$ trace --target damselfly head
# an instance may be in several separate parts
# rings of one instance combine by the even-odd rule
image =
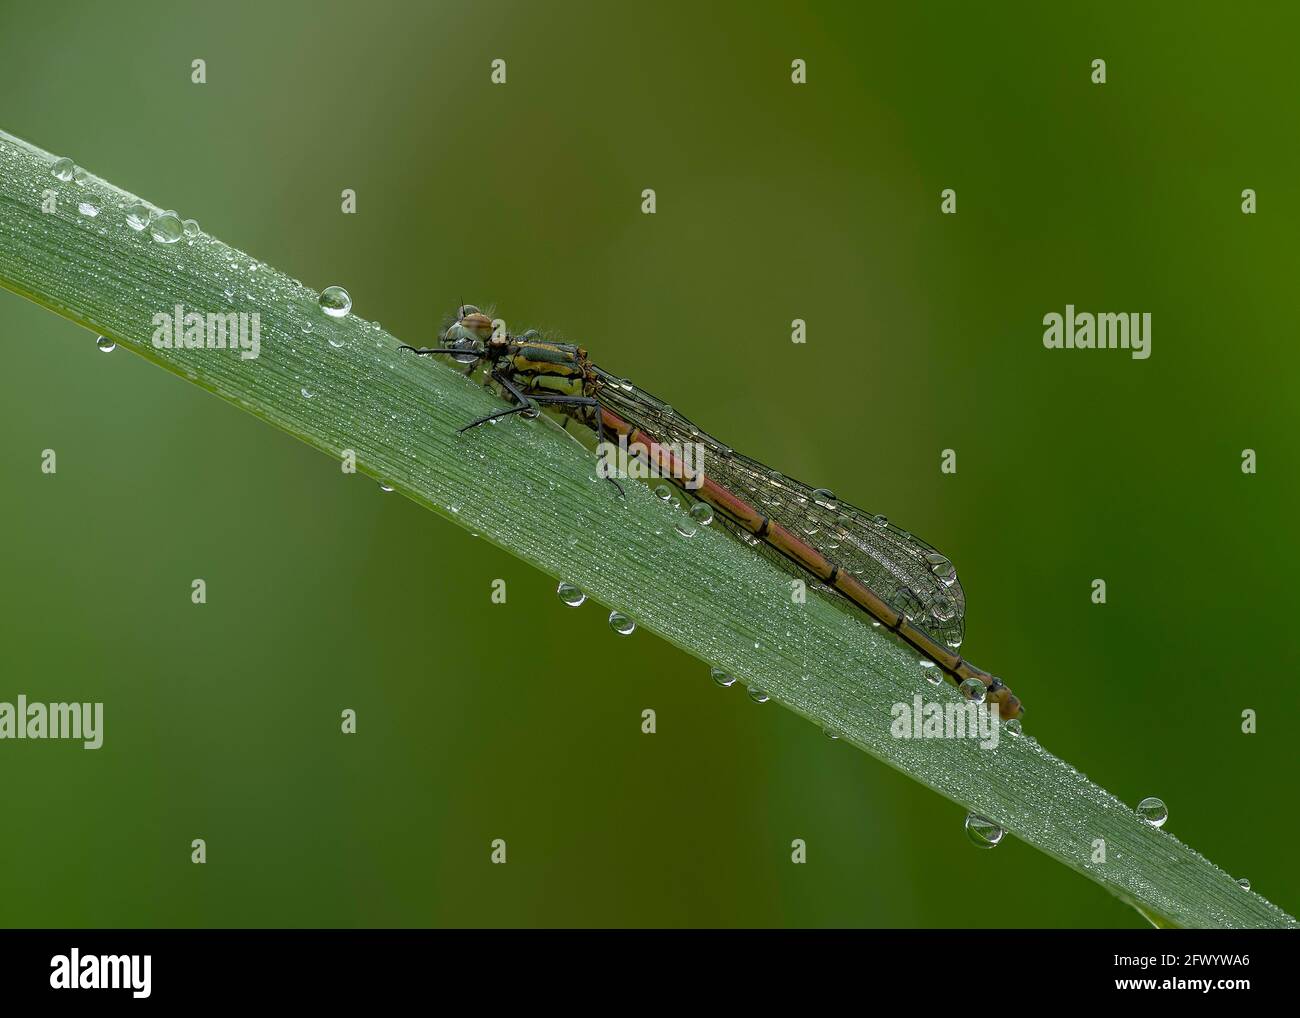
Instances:
[[[448,331],[458,330],[461,335],[470,334],[485,342],[491,337],[494,330],[492,320],[486,315],[471,306],[464,306],[459,310],[469,312],[460,316],[455,324]]]
[[[462,305],[457,309],[458,319],[447,327],[443,334],[443,346],[467,351],[467,356],[463,358],[452,355],[453,359],[466,363],[473,363],[477,358],[468,354],[481,354],[491,345],[494,331],[492,320],[472,305]]]

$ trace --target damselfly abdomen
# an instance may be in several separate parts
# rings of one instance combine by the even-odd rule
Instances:
[[[602,456],[612,449],[606,438],[616,435],[648,461],[657,475],[673,482],[691,497],[711,505],[731,533],[768,553],[798,575],[809,577],[842,595],[923,655],[964,690],[979,684],[1006,721],[1023,713],[1020,702],[1002,681],[965,660],[958,652],[964,638],[964,594],[952,562],[933,547],[888,521],[840,500],[827,489],[810,487],[739,453],[708,435],[662,401],[593,364],[583,347],[546,341],[533,331],[513,338],[473,306],[465,305],[445,333],[443,348],[405,348],[420,354],[443,354],[473,370],[481,365],[510,407],[466,424],[462,431],[509,415],[551,409],[590,428],[597,436]]]

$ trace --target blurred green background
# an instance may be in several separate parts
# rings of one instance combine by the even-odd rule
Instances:
[[[51,5],[0,4],[0,126],[186,217],[312,286],[345,284],[358,311],[409,343],[427,343],[459,300],[491,305],[516,328],[556,329],[742,450],[908,526],[955,558],[967,588],[969,657],[1003,674],[1028,705],[1027,730],[1130,804],[1156,794],[1170,805],[1169,829],[1290,912],[1297,910],[1293,642],[1297,567],[1294,314],[1298,149],[1292,49],[1300,19],[1265,8],[1091,6],[1085,11],[884,6],[285,3]],[[89,333],[0,292],[0,475],[4,476],[0,699],[104,700],[105,747],[0,742],[0,921],[5,925],[530,925],[1143,926],[1141,918],[1084,878],[1014,840],[981,854],[962,835],[963,810],[784,711],[713,686],[706,666],[647,635],[615,637],[600,611],[561,606],[550,578],[130,354],[100,355]],[[1151,311],[1153,356],[1043,349],[1041,316],[1069,303],[1090,311]],[[339,735],[342,708],[359,711],[359,735]],[[489,864],[489,842],[507,839],[509,865]],[[957,190],[958,215],[939,215],[941,189]],[[207,579],[209,604],[190,604],[192,578]],[[1107,579],[1109,604],[1090,604],[1092,578]],[[58,451],[57,476],[39,473],[41,449]],[[808,841],[808,865],[788,861],[793,837]],[[639,733],[645,706],[658,710],[659,734]],[[939,473],[941,449],[957,450],[958,474]],[[189,863],[194,837],[207,839],[208,865]],[[1258,450],[1259,475],[1241,474],[1244,447]],[[489,603],[492,579],[507,579],[508,604]],[[340,214],[341,189],[357,190],[358,214]],[[808,85],[789,83],[793,58],[807,60]],[[658,214],[640,214],[642,188],[657,190]],[[1258,735],[1239,733],[1246,707],[1259,711]],[[790,343],[791,319],[808,321],[807,345]],[[1259,192],[1259,214],[1240,213],[1245,187]],[[508,84],[488,80],[494,58],[507,60]],[[1089,82],[1095,57],[1108,61],[1108,83]],[[207,85],[189,81],[194,58],[207,60]]]

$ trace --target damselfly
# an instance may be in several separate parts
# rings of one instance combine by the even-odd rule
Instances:
[[[961,688],[997,703],[1003,720],[1020,716],[1023,706],[1001,680],[969,663],[958,652],[964,637],[964,594],[952,562],[927,543],[886,520],[836,498],[828,489],[810,487],[739,453],[705,433],[662,401],[594,364],[581,346],[546,341],[535,330],[513,338],[474,306],[462,305],[443,337],[444,347],[431,348],[401,347],[423,355],[445,354],[472,373],[481,366],[510,407],[465,424],[461,431],[517,413],[533,416],[545,408],[588,427],[599,439],[598,449],[609,451],[608,436],[617,436],[647,459],[655,472],[714,509],[730,533],[775,559],[800,578],[810,578],[845,597],[924,656]],[[694,465],[681,451],[696,450]]]

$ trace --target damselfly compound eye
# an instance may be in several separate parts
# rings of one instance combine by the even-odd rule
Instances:
[[[449,327],[443,337],[444,345],[448,348],[467,351],[465,355],[451,354],[452,360],[462,364],[470,364],[475,362],[479,359],[478,355],[482,350],[481,343],[475,334],[458,322]]]
[[[482,340],[488,340],[493,334],[493,327],[492,320],[485,315],[476,311],[461,318],[457,325],[467,333]]]

